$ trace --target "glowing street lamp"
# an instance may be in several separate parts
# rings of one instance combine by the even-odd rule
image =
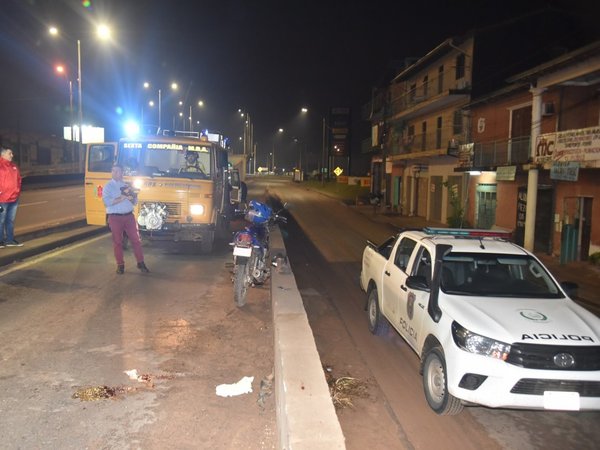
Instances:
[[[78,38],[76,41],[77,45],[77,64],[78,86],[78,98],[79,120],[79,142],[82,143],[83,110],[82,93],[82,77],[81,54],[81,42]],[[111,37],[111,29],[106,25],[102,24],[97,27],[97,36],[102,40],[109,40]],[[59,36],[60,32],[56,26],[51,26],[48,31],[51,36],[55,37]]]
[[[160,87],[158,90],[158,128],[157,132],[161,130],[162,130],[162,90]],[[172,82],[171,85],[171,90],[175,91],[178,89],[178,85],[176,82]],[[150,82],[143,82],[143,87],[148,90],[151,86]]]
[[[73,119],[73,98],[72,81],[73,80],[69,79],[69,118],[70,122],[69,126],[70,130],[70,137],[72,149],[73,154],[75,152],[74,147],[74,135],[73,126],[74,128]],[[61,76],[66,75],[67,73],[65,67],[60,64],[55,67],[55,71]]]

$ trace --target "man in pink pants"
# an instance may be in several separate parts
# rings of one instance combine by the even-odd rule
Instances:
[[[127,234],[129,240],[132,246],[135,257],[137,261],[137,267],[143,273],[149,273],[149,269],[145,266],[141,242],[133,212],[134,206],[137,202],[137,197],[128,184],[123,181],[123,168],[119,165],[114,165],[112,169],[112,178],[104,187],[102,194],[103,201],[106,207],[108,218],[108,223],[111,230],[112,236],[114,254],[117,264],[116,274],[123,274],[125,269],[123,250],[123,233]]]

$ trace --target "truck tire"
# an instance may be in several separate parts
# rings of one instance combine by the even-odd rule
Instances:
[[[376,288],[373,288],[369,291],[367,304],[368,320],[369,329],[372,334],[379,336],[387,334],[389,327],[389,323],[386,318],[382,315],[378,301],[378,292]]]
[[[455,415],[460,413],[463,409],[463,404],[459,399],[453,396],[448,392],[447,383],[447,373],[445,359],[441,347],[434,347],[426,355],[423,365],[423,382],[425,397],[431,409],[439,415]]]

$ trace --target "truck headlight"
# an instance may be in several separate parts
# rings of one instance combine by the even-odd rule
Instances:
[[[191,204],[190,207],[190,214],[193,215],[203,215],[204,213],[204,206],[200,204]]]
[[[501,360],[506,361],[510,353],[511,345],[501,342],[492,339],[472,332],[463,327],[456,322],[453,322],[452,327],[452,333],[454,341],[459,348],[468,352]]]
[[[135,178],[133,181],[133,187],[138,190],[142,188],[144,181],[143,179],[139,178]]]

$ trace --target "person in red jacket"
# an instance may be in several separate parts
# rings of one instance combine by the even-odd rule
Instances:
[[[6,247],[19,247],[23,245],[14,239],[14,222],[17,211],[22,179],[18,167],[12,162],[13,156],[12,150],[7,148],[0,148],[0,248]]]

